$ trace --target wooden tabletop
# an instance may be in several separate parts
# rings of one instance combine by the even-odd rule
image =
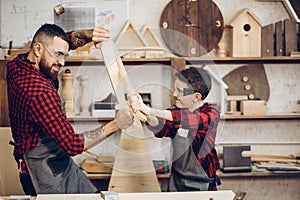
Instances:
[[[140,199],[147,200],[180,200],[184,199],[193,200],[200,200],[198,199],[209,200],[211,199],[216,200],[232,200],[235,196],[234,192],[230,190],[222,190],[220,191],[212,191],[190,192],[162,192],[140,193],[117,193],[118,197],[118,200],[142,200]],[[103,200],[100,194],[42,194],[35,197],[31,197],[30,200]],[[9,197],[0,197],[1,200],[7,200],[12,199]]]

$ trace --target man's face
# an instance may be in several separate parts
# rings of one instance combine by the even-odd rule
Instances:
[[[48,77],[52,79],[56,79],[58,75],[60,69],[65,63],[66,58],[67,60],[69,44],[65,41],[62,39],[58,37],[54,37],[53,42],[54,43],[48,45],[41,42],[41,43],[43,47],[43,51],[39,65],[41,72]]]
[[[194,93],[190,86],[186,83],[176,78],[175,83],[175,90],[173,95],[175,98],[175,103],[176,107],[181,108],[186,108],[190,109],[194,108],[195,103],[194,100]]]

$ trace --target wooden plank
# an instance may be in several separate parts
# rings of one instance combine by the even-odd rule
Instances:
[[[100,194],[38,194],[35,200],[69,200],[102,200]]]
[[[275,23],[275,55],[278,56],[283,56],[283,22],[281,21]]]
[[[1,154],[0,163],[0,200],[2,196],[14,194],[22,194],[23,192],[22,187],[19,180],[19,171],[17,167],[17,165],[13,156],[14,147],[13,146],[9,144],[9,141],[13,140],[11,130],[11,128],[5,127],[0,127],[0,150]]]
[[[184,199],[193,200],[200,200],[198,199],[209,200],[211,199],[216,200],[231,200],[234,198],[235,194],[230,190],[224,190],[222,191],[211,191],[191,192],[173,192],[153,193],[120,193],[119,196],[119,200],[142,200],[140,199],[147,200],[180,200]]]
[[[285,19],[284,22],[284,39],[285,43],[284,54],[286,56],[290,56],[291,52],[293,52],[297,51],[297,39],[296,26],[296,22],[292,20],[288,19]]]
[[[85,159],[81,165],[81,168],[88,173],[103,173],[110,174],[112,172],[113,164],[112,162],[108,162],[104,163],[97,161],[99,160],[93,159]]]
[[[171,82],[170,89],[171,87],[170,98],[171,105],[174,105],[175,101],[175,98],[173,96],[174,89],[175,77],[175,73],[180,71],[184,69],[185,69],[186,64],[186,60],[183,58],[173,57],[175,58],[171,58],[171,69],[175,71],[172,71]]]
[[[109,185],[109,190],[120,192],[160,192],[160,188],[149,150],[145,134],[141,123],[136,114],[135,116],[133,125],[125,130],[122,130],[119,146],[114,165]],[[119,103],[124,104],[125,102],[124,89],[121,82],[122,80],[126,89],[132,91],[132,89],[123,64],[115,49],[112,41],[108,40],[102,45],[101,50],[109,76],[117,97]]]
[[[262,37],[261,35],[262,40],[261,45],[261,56],[264,57],[270,56],[274,56],[274,48],[273,31],[273,24],[270,24],[262,27],[262,33],[261,31]]]
[[[3,127],[9,127],[10,125],[9,116],[8,103],[7,90],[6,71],[7,68],[6,67],[7,62],[5,59],[4,61],[0,61],[0,99],[0,126]]]
[[[203,199],[207,200],[211,199],[216,200],[232,200],[235,196],[234,192],[231,190],[224,190],[222,191],[213,191],[191,192],[162,192],[156,193],[158,192],[148,193],[119,193],[118,195],[118,199],[121,200],[154,200],[152,199],[159,200],[180,200],[184,199],[195,200]],[[65,200],[99,200],[104,199],[99,195],[101,194],[38,194],[36,200],[58,200],[56,199]]]

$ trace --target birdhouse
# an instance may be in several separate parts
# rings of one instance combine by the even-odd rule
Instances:
[[[128,20],[123,27],[115,42],[122,57],[127,58],[138,58],[145,57],[145,49],[148,45],[146,41],[140,33],[134,26],[131,20]]]
[[[164,56],[164,51],[165,51],[162,44],[161,44],[159,39],[158,39],[156,35],[148,25],[145,25],[142,27],[141,34],[148,44],[149,45],[145,50],[145,57],[148,58],[160,58]]]
[[[230,43],[230,48],[229,55],[233,57],[261,57],[261,31],[262,25],[258,18],[248,9],[245,9],[238,13],[238,14],[228,26],[227,25],[229,35]]]
[[[116,44],[118,48],[118,50],[123,58],[159,58],[163,57],[165,51],[162,45],[156,36],[152,31],[147,25],[144,26],[141,31],[138,31],[134,26],[131,20],[128,20],[123,27],[120,34],[119,35],[116,40]]]

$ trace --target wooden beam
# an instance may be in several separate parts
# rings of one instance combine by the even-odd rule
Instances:
[[[160,188],[149,150],[147,142],[142,125],[136,113],[135,115],[133,124],[125,130],[122,130],[118,151],[116,156],[112,173],[109,185],[109,190],[119,192],[161,192]],[[133,90],[128,79],[126,71],[122,62],[115,49],[112,41],[108,40],[102,45],[101,49],[104,60],[111,82],[116,94],[119,103],[123,104],[125,103],[124,88],[122,85],[122,80],[128,93],[133,92]]]

